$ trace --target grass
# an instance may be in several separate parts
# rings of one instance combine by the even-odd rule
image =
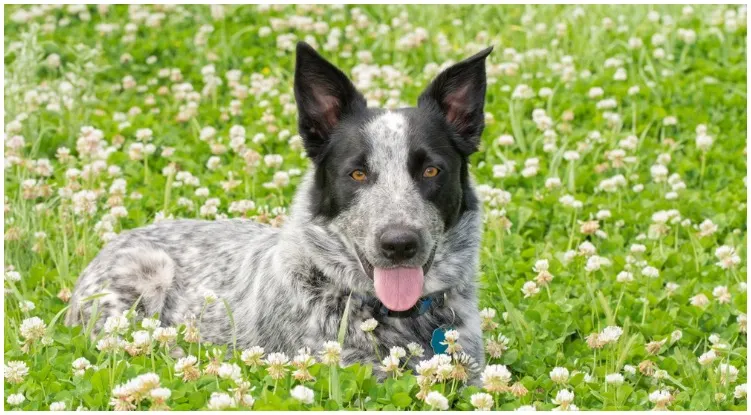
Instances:
[[[490,390],[490,406],[504,410],[521,407],[639,410],[648,409],[746,410],[747,342],[746,235],[746,7],[708,5],[687,10],[672,6],[430,6],[294,7],[110,6],[5,6],[5,294],[4,309],[5,409],[60,409],[166,408],[178,410],[251,406],[255,409],[383,409],[474,408]],[[455,378],[426,385],[446,399],[426,394],[411,371],[378,384],[372,367],[315,364],[308,369],[315,380],[297,381],[288,371],[275,380],[270,362],[247,364],[238,352],[204,343],[200,352],[181,326],[174,341],[200,358],[197,379],[183,380],[189,373],[154,339],[169,333],[125,325],[121,338],[133,345],[133,331],[147,330],[150,340],[141,351],[100,351],[88,327],[64,328],[65,294],[105,242],[119,232],[169,217],[246,216],[277,225],[283,221],[301,171],[309,164],[296,145],[296,117],[291,93],[294,41],[315,41],[319,49],[366,90],[370,105],[410,106],[443,62],[462,59],[492,44],[483,148],[471,159],[471,170],[485,200],[485,229],[479,277],[481,305],[486,311],[487,364],[506,366],[514,393],[476,386],[461,388]],[[244,126],[248,153],[242,158],[230,141],[233,125]],[[88,125],[101,131],[101,139],[81,131]],[[210,367],[226,363],[217,376]],[[510,146],[498,137],[513,135]]]

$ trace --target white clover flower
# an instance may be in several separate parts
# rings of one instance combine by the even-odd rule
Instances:
[[[141,323],[141,327],[144,329],[152,331],[160,326],[161,324],[160,320],[156,319],[148,318],[144,318]]]
[[[430,391],[425,398],[425,403],[429,405],[433,410],[446,410],[449,408],[448,403],[448,399],[439,392],[437,391]]]
[[[740,313],[737,317],[736,319],[738,323],[739,327],[739,331],[742,333],[746,333],[747,331],[747,314],[745,313]],[[746,292],[746,288],[745,285],[742,289],[742,291]]]
[[[21,404],[25,401],[25,397],[22,393],[18,393],[16,394],[12,394],[8,395],[6,402],[11,406],[17,406]]]
[[[578,250],[581,255],[586,256],[590,256],[595,254],[596,252],[596,248],[592,243],[588,241],[584,241],[578,246]]]
[[[54,402],[50,404],[50,411],[65,411],[66,409],[66,403],[61,401],[57,401],[59,402]]]
[[[119,315],[117,316],[111,316],[107,318],[104,325],[104,329],[105,333],[112,334],[125,334],[130,327],[130,323],[125,315]]]
[[[690,304],[694,306],[696,306],[702,308],[706,307],[709,303],[709,300],[705,294],[701,293],[690,298]]]
[[[624,372],[628,375],[630,376],[634,376],[636,373],[636,369],[634,366],[630,365],[625,365],[623,368]]]
[[[376,328],[378,325],[378,323],[373,317],[362,322],[360,326],[360,329],[365,332],[373,332]]]
[[[724,269],[728,269],[735,268],[741,261],[741,257],[735,253],[735,248],[727,245],[719,246],[715,251],[715,255],[720,261],[716,263],[720,268]]]
[[[699,224],[699,236],[702,237],[710,236],[718,230],[718,226],[709,219],[706,219]]]
[[[523,100],[528,99],[534,97],[534,90],[525,84],[518,84],[515,88],[512,94],[512,99],[518,99]]]
[[[524,298],[528,298],[537,295],[540,291],[539,287],[537,285],[534,281],[528,281],[526,282],[525,282],[521,290],[524,295]]]
[[[99,340],[96,346],[97,350],[104,352],[116,352],[122,349],[126,345],[125,341],[117,336],[111,335]]]
[[[486,367],[481,375],[481,379],[483,386],[483,388],[492,393],[505,392],[511,379],[511,374],[504,365],[488,365]]]
[[[424,354],[424,350],[422,346],[417,343],[413,342],[409,342],[407,346],[407,349],[411,356],[422,357]]]
[[[564,389],[557,392],[556,397],[552,400],[552,404],[553,403],[560,406],[564,410],[568,408],[572,404],[575,397],[574,392]]]
[[[306,386],[301,385],[297,385],[292,389],[290,391],[290,396],[304,404],[312,404],[314,401],[314,391]]]
[[[672,397],[669,391],[665,390],[657,390],[649,394],[649,400],[657,407],[654,409],[665,409],[670,402]]]
[[[654,164],[650,169],[650,173],[655,183],[660,183],[666,181],[669,172],[667,168],[661,164]]]
[[[323,345],[323,349],[320,353],[319,351],[321,362],[327,365],[334,365],[339,364],[341,358],[341,354],[342,350],[341,346],[338,342],[334,341],[326,341]]]
[[[643,42],[641,38],[635,37],[630,37],[628,41],[628,45],[630,49],[634,50],[639,49],[643,46]]]
[[[724,363],[719,363],[718,370],[720,374],[720,381],[723,386],[726,386],[735,382],[736,382],[739,371],[737,368],[732,365]]]
[[[470,402],[475,409],[479,411],[491,411],[494,405],[494,400],[491,394],[484,393],[476,393],[470,396]]]
[[[604,91],[602,88],[598,87],[592,87],[588,92],[588,94],[589,98],[594,99],[600,98],[604,95]]]
[[[709,351],[702,354],[698,359],[699,364],[703,366],[706,366],[712,363],[717,357],[717,356],[714,350],[709,350]]]
[[[556,177],[553,177],[546,179],[545,186],[548,190],[550,190],[558,188],[561,186],[561,182],[560,178]]]
[[[656,268],[651,266],[647,266],[642,269],[642,275],[643,275],[649,278],[658,278],[659,276],[659,272]]]
[[[533,271],[536,272],[548,271],[549,269],[549,263],[547,259],[542,259],[536,261],[533,267]]]
[[[207,289],[205,289],[203,293],[204,302],[207,304],[212,304],[217,301],[218,297],[213,290]]]
[[[495,318],[497,313],[496,309],[490,308],[483,308],[480,312],[480,316],[482,319],[486,319],[491,320]]]
[[[167,400],[168,400],[171,395],[171,390],[167,388],[156,388],[150,391],[150,397],[155,400],[163,402]]]
[[[717,300],[720,304],[728,304],[731,300],[731,294],[726,286],[718,286],[713,289],[712,294]]]
[[[163,346],[165,346],[169,343],[173,342],[177,336],[177,330],[173,327],[164,327],[166,328],[159,327],[154,330],[153,334],[153,338]]]
[[[83,376],[86,370],[92,367],[91,363],[85,357],[80,357],[72,362],[72,366],[75,376]]]
[[[407,352],[403,347],[395,346],[389,350],[389,355],[399,359],[407,355]]]
[[[627,71],[623,68],[618,68],[615,73],[613,77],[613,80],[618,81],[623,81],[627,80],[628,76]]]
[[[286,366],[289,362],[289,359],[285,353],[269,353],[265,362],[268,365],[267,370],[271,377],[275,379],[279,379],[285,376],[287,370]]]
[[[19,272],[15,271],[6,271],[4,275],[5,280],[11,281],[13,282],[17,282],[21,280],[21,276]]]
[[[699,150],[707,152],[711,147],[713,143],[713,137],[712,137],[708,135],[702,134],[696,136],[696,146]]]
[[[132,333],[133,339],[133,344],[137,347],[143,347],[151,345],[151,338],[149,332],[144,330],[140,330]]]
[[[508,134],[504,134],[500,136],[499,136],[497,140],[496,141],[498,145],[503,146],[509,146],[513,145],[515,141],[513,136]]]
[[[456,330],[447,330],[445,333],[445,338],[447,342],[454,342],[458,341],[459,336],[459,332]]]
[[[734,397],[737,399],[746,399],[747,395],[747,385],[748,384],[744,383],[743,384],[736,386],[734,390]]]
[[[396,377],[401,373],[400,362],[399,357],[392,354],[382,360],[381,364],[381,368],[384,372],[389,373],[393,373]]]
[[[40,339],[45,335],[46,329],[46,324],[38,317],[29,317],[31,318],[24,319],[20,327],[20,333],[22,337],[28,341],[32,341]]]
[[[234,399],[227,394],[218,392],[213,392],[210,398],[208,403],[207,408],[211,410],[223,410],[228,408],[232,408],[236,407],[236,403]]]
[[[21,302],[20,301],[19,308],[20,308],[22,312],[27,313],[34,310],[35,309],[35,305],[34,303],[30,301],[25,300]]]
[[[237,382],[241,381],[241,368],[236,364],[222,363],[219,368],[218,372],[218,376],[223,379],[229,379],[233,380]]]
[[[563,367],[555,367],[550,373],[550,377],[552,381],[558,384],[564,384],[568,381],[569,375],[569,370]]]
[[[178,359],[174,366],[175,375],[183,377],[183,381],[191,381],[197,379],[200,375],[200,370],[196,367],[197,361],[197,357],[191,355]]]
[[[606,383],[616,385],[620,385],[624,383],[624,376],[619,373],[613,373],[605,376],[605,379]]]
[[[250,365],[258,365],[262,364],[262,360],[264,356],[265,351],[263,347],[257,346],[253,346],[248,349],[244,350],[241,354],[241,359],[245,364]]]
[[[563,158],[568,161],[576,161],[580,159],[580,154],[576,151],[567,151],[563,153]]]
[[[608,326],[600,333],[599,338],[600,341],[606,344],[608,343],[617,342],[620,337],[623,333],[623,329],[617,326]]]
[[[632,244],[630,248],[630,251],[633,253],[642,253],[646,252],[646,246],[642,244]]]
[[[24,378],[28,375],[29,369],[26,363],[22,361],[10,361],[4,365],[4,377],[6,381],[12,384],[17,384],[23,382]]]
[[[594,272],[598,270],[602,267],[604,258],[600,257],[596,255],[591,255],[593,256],[588,257],[585,266],[585,271],[590,272]]]

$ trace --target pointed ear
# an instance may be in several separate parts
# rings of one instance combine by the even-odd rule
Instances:
[[[478,150],[484,125],[484,107],[486,87],[486,80],[485,59],[494,48],[490,47],[475,55],[448,68],[439,74],[420,96],[418,102],[418,107],[428,109],[439,113],[454,130],[458,137],[457,146],[463,154],[468,155]]]
[[[366,108],[366,100],[356,89],[344,73],[317,53],[311,46],[304,42],[298,42],[296,50],[296,60],[294,86],[294,92],[298,110],[298,128],[308,154],[314,161],[319,156],[326,143],[333,128],[340,122],[342,118],[358,109]]]

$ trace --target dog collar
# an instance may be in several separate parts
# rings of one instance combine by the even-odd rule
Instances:
[[[420,298],[412,308],[402,311],[397,311],[389,310],[377,297],[371,296],[363,296],[353,293],[353,297],[356,296],[360,298],[364,306],[371,308],[374,316],[382,317],[403,318],[412,318],[417,317],[426,313],[435,307],[442,307],[447,301],[447,291],[442,291]]]

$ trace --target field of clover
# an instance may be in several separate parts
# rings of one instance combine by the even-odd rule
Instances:
[[[5,6],[4,137],[4,408],[33,410],[88,409],[511,409],[532,410],[648,409],[741,410],[747,407],[746,164],[746,6],[488,6],[464,7],[376,6],[74,6]],[[488,61],[487,125],[481,151],[471,157],[471,170],[485,209],[485,228],[479,276],[487,364],[477,385],[466,386],[467,368],[455,341],[462,333],[448,332],[449,354],[427,359],[415,344],[394,348],[379,366],[340,366],[340,338],[291,356],[255,347],[244,351],[201,342],[200,316],[188,316],[179,327],[164,327],[155,316],[142,320],[129,313],[106,321],[105,330],[92,339],[92,324],[69,328],[61,323],[77,276],[102,247],[124,230],[171,218],[250,218],[275,226],[283,225],[297,183],[308,164],[296,128],[296,111],[292,90],[293,49],[297,40],[306,40],[349,74],[373,107],[413,106],[419,93],[439,70],[490,45],[496,46]],[[222,299],[206,292],[204,307],[225,307]],[[403,369],[408,360],[419,363],[415,372]],[[379,330],[372,320],[360,329]],[[179,358],[170,351],[178,346],[185,352]]]

